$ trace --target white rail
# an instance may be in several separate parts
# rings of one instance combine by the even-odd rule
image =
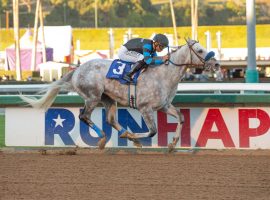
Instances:
[[[37,92],[43,88],[49,85],[47,84],[24,84],[26,85],[22,84],[24,85],[0,85],[0,91],[1,93],[6,92],[19,92],[17,93],[22,92]]]
[[[232,91],[237,92],[237,91],[241,92],[248,91],[270,91],[270,83],[179,83],[178,86],[178,92],[186,92],[190,91],[195,92],[200,92],[205,91],[203,92],[210,91],[216,91],[220,92],[225,91]]]
[[[178,86],[178,92],[214,92],[231,91],[235,92],[254,91],[270,91],[270,83],[179,83]],[[27,85],[0,85],[0,93],[7,92],[37,92],[41,90],[43,88],[48,86],[48,84],[29,84]]]

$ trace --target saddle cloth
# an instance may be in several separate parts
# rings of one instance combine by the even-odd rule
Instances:
[[[130,71],[132,64],[134,64],[135,63],[127,62],[123,61],[119,59],[115,59],[112,63],[107,73],[106,78],[114,79],[118,80],[121,84],[125,84],[129,83],[125,80],[123,78],[126,73]],[[141,71],[140,69],[139,71],[134,74],[133,78],[133,82],[131,84],[137,85],[137,79]]]

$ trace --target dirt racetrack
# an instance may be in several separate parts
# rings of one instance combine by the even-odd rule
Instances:
[[[75,155],[67,155],[72,153],[68,151],[57,152],[51,151],[42,152],[36,151],[1,151],[0,152],[0,200],[19,199],[35,200],[48,199],[64,200],[69,199],[78,200],[82,199],[93,200],[97,199],[102,200],[106,199],[115,200],[136,200],[140,199],[147,200],[187,199],[190,200],[206,199],[215,200],[220,199],[245,200],[270,199],[270,155],[269,151],[239,151],[235,150],[229,151],[201,151],[194,153],[180,153],[168,154],[160,152],[135,152],[119,151],[117,152],[103,151],[78,150]]]

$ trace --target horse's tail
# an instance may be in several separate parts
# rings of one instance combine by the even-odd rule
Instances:
[[[45,109],[46,110],[51,106],[60,90],[63,88],[67,90],[71,90],[72,88],[71,82],[70,82],[72,77],[75,70],[73,70],[60,79],[52,83],[47,87],[46,88],[39,92],[40,93],[47,92],[39,99],[32,97],[28,97],[21,95],[20,96],[21,99],[30,105],[35,108]]]

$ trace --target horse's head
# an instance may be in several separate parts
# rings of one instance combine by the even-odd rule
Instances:
[[[189,39],[186,41],[190,51],[190,62],[192,62],[188,65],[198,66],[202,66],[204,70],[211,70],[216,71],[220,70],[220,65],[218,61],[214,58],[215,54],[213,51],[207,52],[207,50],[200,45],[198,41]]]

